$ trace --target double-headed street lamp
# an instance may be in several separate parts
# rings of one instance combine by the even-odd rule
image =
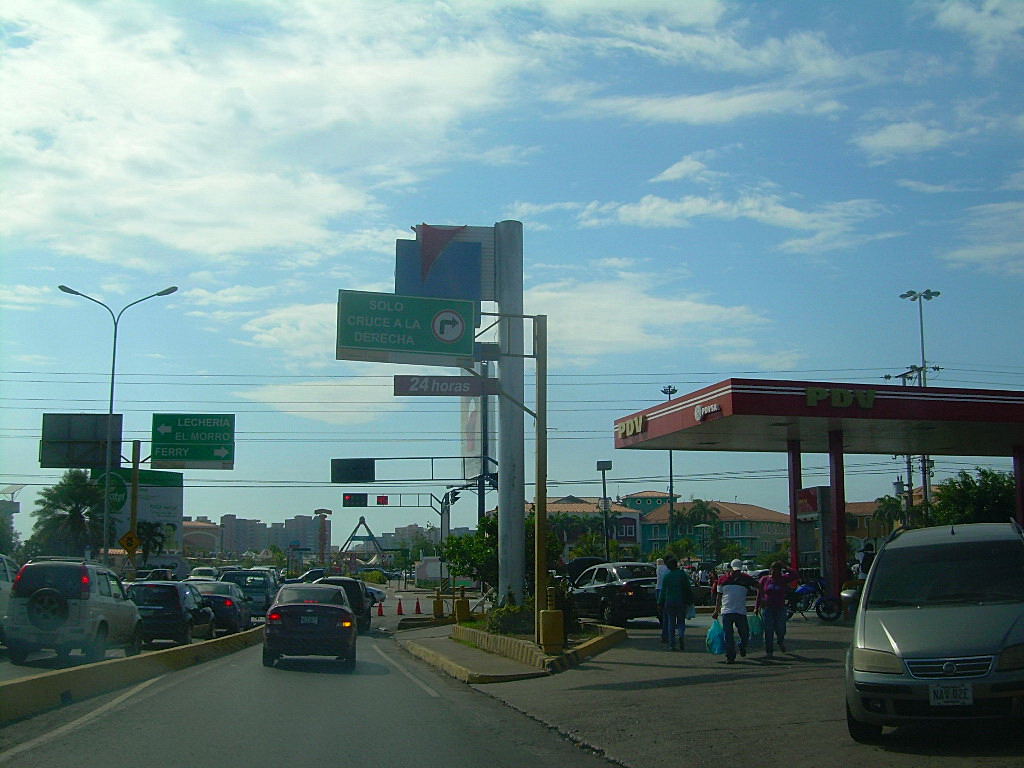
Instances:
[[[106,436],[104,493],[103,526],[102,540],[105,559],[109,560],[109,498],[111,465],[112,423],[113,419],[118,329],[120,318],[127,309],[135,305],[152,298],[169,295],[177,291],[178,286],[172,286],[134,301],[126,305],[115,315],[114,311],[106,304],[90,296],[65,285],[58,285],[59,290],[70,295],[79,296],[103,307],[109,313],[113,323],[113,335],[108,414]]]
[[[668,531],[668,544],[672,543],[673,539],[675,519],[674,498],[673,452],[670,448],[668,452],[669,460],[669,508]],[[678,392],[677,388],[672,385],[666,385],[659,390],[670,400],[674,394]]]
[[[921,292],[910,290],[900,294],[900,298],[909,300],[918,303],[921,364],[920,365],[918,380],[919,386],[927,387],[927,364],[925,352],[923,313],[924,302],[940,296],[941,292],[928,289]],[[930,500],[930,461],[928,455],[921,455],[922,499],[925,513],[927,517]]]

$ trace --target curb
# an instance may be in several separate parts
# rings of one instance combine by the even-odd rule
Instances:
[[[0,683],[0,723],[7,723],[33,716],[41,712],[132,685],[136,683],[224,656],[262,642],[263,626],[258,626],[250,630],[199,643],[162,650],[130,657],[115,659],[58,670]]]

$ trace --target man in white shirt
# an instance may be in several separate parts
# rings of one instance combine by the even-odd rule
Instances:
[[[717,620],[720,615],[725,636],[726,662],[730,664],[735,663],[736,650],[735,631],[739,632],[739,655],[745,657],[749,638],[749,629],[746,602],[750,591],[760,592],[762,586],[750,575],[742,572],[742,560],[734,559],[730,564],[730,572],[720,578],[717,583],[715,610],[711,616]]]

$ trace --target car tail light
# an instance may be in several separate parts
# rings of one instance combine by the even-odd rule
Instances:
[[[27,566],[23,565],[18,571],[12,584],[12,591],[17,593],[19,583]]]
[[[635,588],[630,585],[624,585],[620,587],[620,593],[625,596],[632,596],[636,594]]]
[[[80,599],[85,600],[89,599],[91,583],[87,567],[83,565],[81,568],[80,585]]]
[[[352,620],[346,617],[341,617],[338,622],[338,627],[342,629],[350,629],[354,624]]]
[[[282,619],[282,615],[279,611],[274,611],[267,614],[266,620],[268,625],[272,624],[275,625],[279,625],[283,623]]]
[[[234,605],[234,602],[229,598],[225,598],[223,602],[223,603],[226,607],[230,607]]]

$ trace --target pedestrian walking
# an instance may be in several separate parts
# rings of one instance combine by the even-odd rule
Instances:
[[[786,595],[793,584],[799,580],[799,574],[791,571],[780,561],[773,561],[770,566],[770,572],[760,578],[760,588],[755,604],[755,612],[761,616],[764,630],[765,655],[767,659],[773,657],[774,641],[777,640],[780,652],[786,653],[785,640],[787,616]]]
[[[722,576],[717,583],[715,607],[712,617],[717,620],[720,615],[725,638],[726,661],[730,664],[735,663],[737,647],[735,633],[739,634],[738,655],[745,657],[749,640],[749,629],[746,604],[749,592],[753,590],[760,594],[761,585],[748,574],[742,572],[742,560],[734,559],[730,564],[730,572]]]
[[[663,558],[660,557],[656,559],[656,586],[655,590],[658,620],[661,627],[661,641],[664,645],[669,643],[667,628],[663,616],[662,586],[664,576],[669,570]]]
[[[685,619],[688,606],[693,603],[693,598],[690,579],[685,570],[679,568],[677,558],[670,554],[665,557],[666,572],[662,581],[662,621],[663,633],[667,633],[669,650],[684,650]]]

